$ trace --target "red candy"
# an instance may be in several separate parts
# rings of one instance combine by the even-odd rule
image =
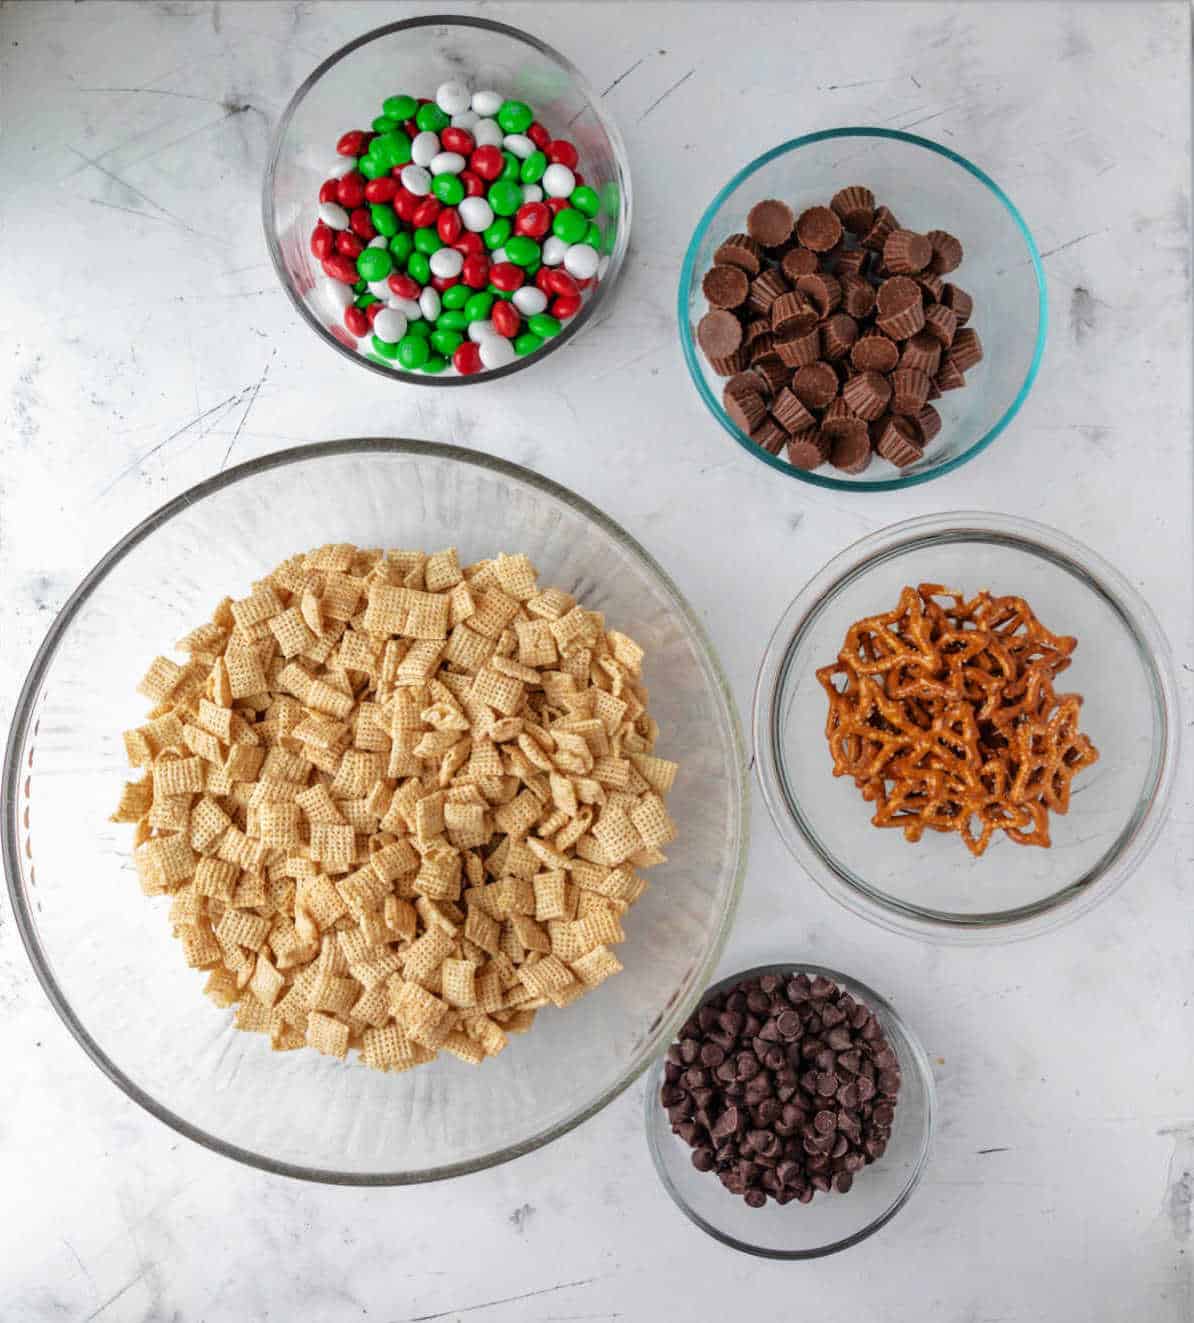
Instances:
[[[497,300],[492,309],[491,316],[493,325],[498,334],[508,339],[513,338],[518,332],[521,322],[519,314],[510,302]]]
[[[379,300],[368,305],[365,310],[370,328],[380,313],[388,306]]]
[[[367,181],[364,190],[364,198],[371,203],[387,203],[393,201],[399,190],[399,182],[390,176],[381,176],[375,179]]]
[[[451,246],[462,253],[466,258],[486,253],[485,246],[480,234],[473,232],[466,232],[461,234]]]
[[[505,292],[512,292],[521,286],[525,278],[525,273],[521,268],[511,262],[501,262],[490,266],[489,281],[499,290]]]
[[[441,293],[455,285],[460,283],[460,276],[444,277],[433,275],[430,279],[430,284],[432,288]]]
[[[334,250],[335,232],[320,221],[313,230],[310,241],[310,249],[313,255],[321,261],[330,255]]]
[[[414,118],[403,122],[403,130],[412,141],[420,130]]]
[[[402,272],[394,272],[387,279],[388,286],[397,297],[408,299],[417,300],[421,290],[421,285],[412,277]]]
[[[553,217],[561,211],[569,208],[570,204],[566,199],[560,198],[548,198],[545,203],[551,210]]]
[[[366,130],[354,130],[345,133],[338,141],[336,148],[338,154],[346,156],[357,157],[363,154],[367,147],[370,135]]]
[[[410,223],[421,201],[420,197],[400,187],[393,201],[393,208],[398,219]]]
[[[377,232],[373,224],[370,212],[365,207],[359,207],[351,212],[349,220],[351,229],[358,237],[367,242],[376,236]]]
[[[471,341],[465,341],[455,350],[452,360],[458,372],[462,375],[471,375],[477,373],[481,367],[480,350],[479,345]]]
[[[321,186],[318,197],[320,203],[338,202],[338,195],[339,179],[328,179]]]
[[[358,171],[352,171],[339,180],[337,191],[337,200],[339,204],[350,210],[361,206],[366,199],[365,179]]]
[[[551,142],[551,136],[543,125],[536,120],[526,129],[526,134],[538,149],[546,151]]]
[[[545,290],[551,294],[571,298],[575,298],[580,294],[576,283],[571,275],[561,268],[556,268],[542,268],[547,271],[544,283]]]
[[[550,309],[552,314],[559,319],[566,319],[574,315],[580,309],[582,301],[579,296],[559,296],[553,302]]]
[[[439,135],[442,148],[447,151],[458,153],[467,157],[475,149],[475,141],[471,133],[461,128],[452,126],[444,129]]]
[[[477,148],[471,155],[468,164],[470,170],[482,179],[491,182],[497,179],[501,173],[504,166],[504,160],[500,149],[492,144]]]
[[[516,213],[514,219],[514,230],[515,234],[539,238],[545,235],[551,226],[553,215],[550,208],[544,202],[529,202],[523,204]]]
[[[578,187],[584,184],[585,180],[583,174],[578,171],[574,171],[574,176],[575,186]]]
[[[359,236],[348,230],[337,232],[335,240],[335,251],[355,261],[364,248],[364,244]]]
[[[462,266],[461,279],[464,284],[473,289],[483,289],[489,281],[489,259],[483,254],[478,254],[467,256]]]
[[[411,224],[416,228],[430,227],[436,220],[441,210],[442,206],[438,199],[432,196],[426,196],[419,201],[411,217]]]
[[[342,254],[335,253],[322,260],[323,271],[331,278],[349,284],[355,284],[358,278],[356,263]]]
[[[565,140],[553,140],[543,149],[546,153],[550,162],[564,165],[573,170],[578,162],[578,152],[572,143]]]
[[[358,338],[366,334],[371,324],[365,310],[354,305],[349,305],[344,312],[344,322],[349,331]]]
[[[436,223],[437,233],[445,245],[452,245],[461,236],[463,229],[463,224],[457,211],[453,208],[449,208],[442,211],[437,218]]]
[[[458,177],[465,187],[467,196],[482,196],[486,191],[484,181],[474,172],[466,169],[460,173]]]
[[[546,294],[550,296],[552,292],[549,283],[553,268],[545,266],[541,266],[534,278],[534,285]]]

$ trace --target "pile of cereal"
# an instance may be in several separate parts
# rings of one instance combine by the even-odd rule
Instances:
[[[331,545],[287,559],[240,600],[227,599],[178,645],[187,663],[157,657],[139,688],[155,705],[147,724],[124,734],[129,761],[145,775],[126,786],[113,821],[136,824],[134,861],[145,894],[171,896],[170,920],[190,967],[210,971],[205,991],[222,1008],[236,1004],[236,1027],[267,1033],[278,1051],[308,1045],[341,1058],[354,1046],[366,1065],[396,1072],[433,1059],[440,1048],[472,1064],[496,1053],[547,1004],[564,1007],[622,968],[611,948],[624,939],[621,918],[647,886],[636,870],[658,863],[676,831],[664,805],[677,765],[652,754],[657,728],[647,711],[641,648],[558,588],[539,588],[535,569],[523,554],[459,565],[456,552],[374,551]]]

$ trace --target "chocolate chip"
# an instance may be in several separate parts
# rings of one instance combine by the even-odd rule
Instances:
[[[743,1198],[749,1207],[756,1208],[761,1208],[767,1203],[767,1196],[766,1192],[760,1189],[749,1189],[745,1191]]]
[[[697,1171],[704,1172],[711,1171],[715,1164],[715,1158],[713,1150],[707,1144],[694,1149],[691,1159],[692,1164]]]

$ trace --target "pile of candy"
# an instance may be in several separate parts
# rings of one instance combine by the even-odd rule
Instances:
[[[319,191],[319,219],[309,242],[325,273],[327,294],[365,355],[390,366],[434,374],[453,366],[462,376],[502,367],[541,348],[582,305],[583,293],[603,275],[613,237],[612,224],[598,224],[604,201],[576,169],[579,154],[571,141],[553,139],[527,104],[450,80],[439,87],[433,101],[400,94],[387,98],[370,131],[352,130],[339,139],[335,166]],[[608,213],[616,213],[615,197],[604,199]]]

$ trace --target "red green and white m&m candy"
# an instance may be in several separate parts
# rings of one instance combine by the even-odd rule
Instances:
[[[424,99],[402,92],[386,98],[370,130],[352,129],[340,136],[317,199],[310,249],[324,276],[323,297],[327,310],[355,338],[359,351],[378,363],[412,372],[471,375],[497,370],[539,350],[578,311],[604,274],[613,245],[618,199],[613,185],[603,196],[584,182],[575,145],[553,137],[529,104],[493,89],[470,90],[462,81],[449,80]]]

